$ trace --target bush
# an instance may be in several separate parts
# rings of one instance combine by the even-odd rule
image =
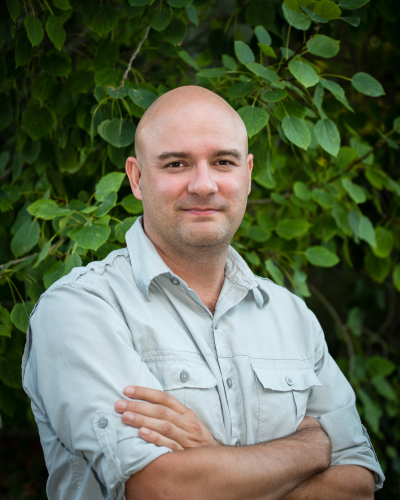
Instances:
[[[73,268],[103,257],[125,244],[124,235],[142,211],[142,204],[132,196],[123,168],[127,156],[134,153],[134,134],[139,118],[156,98],[176,86],[195,84],[214,90],[236,109],[245,122],[254,159],[254,181],[245,217],[232,243],[258,275],[268,277],[305,299],[321,319],[333,355],[357,392],[359,411],[369,430],[388,481],[379,498],[392,498],[400,492],[396,475],[400,474],[399,373],[398,307],[400,286],[399,173],[397,160],[400,138],[399,74],[400,36],[396,24],[400,19],[400,6],[396,1],[340,0],[254,0],[241,2],[232,0],[113,0],[109,2],[62,0],[24,2],[6,0],[0,18],[0,132],[3,144],[0,156],[0,237],[0,304],[0,416],[5,427],[19,427],[33,417],[21,386],[20,365],[29,315],[41,293]]]

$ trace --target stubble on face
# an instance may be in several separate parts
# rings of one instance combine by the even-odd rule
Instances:
[[[146,232],[155,245],[166,247],[169,251],[202,259],[213,259],[226,249],[239,226],[246,208],[249,180],[249,173],[247,163],[247,134],[243,122],[237,114],[224,100],[208,90],[197,87],[182,87],[170,92],[157,100],[140,122],[135,141],[135,147],[141,168],[141,186],[144,209],[144,226]],[[154,163],[155,151],[189,151],[193,156],[192,161],[204,161],[205,156],[213,149],[239,149],[242,158],[231,173],[211,171],[210,183],[215,182],[216,187],[211,185],[208,193],[205,187],[197,189],[185,185],[185,172],[168,175]],[[216,212],[212,215],[191,217],[189,210],[193,208],[213,208]],[[166,163],[180,160],[168,159]]]

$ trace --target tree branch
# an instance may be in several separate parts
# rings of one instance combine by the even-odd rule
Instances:
[[[142,45],[147,38],[150,30],[150,25],[149,25],[146,30],[145,34],[141,41],[139,43],[136,49],[132,55],[127,68],[123,76],[121,83],[120,88],[124,87],[124,83],[131,69],[133,61],[137,56],[140,50]]]
[[[18,264],[35,256],[39,254],[39,252],[37,252],[21,258],[19,258],[14,260],[0,265],[0,271],[9,266],[12,266]],[[59,246],[65,241],[64,237],[50,247],[49,249],[49,253],[51,252]]]

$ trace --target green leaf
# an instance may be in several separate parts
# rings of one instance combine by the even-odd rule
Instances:
[[[369,218],[365,216],[364,216],[359,219],[358,237],[363,240],[367,242],[371,247],[376,248],[377,245],[376,240],[374,228]]]
[[[106,242],[111,232],[111,228],[102,223],[94,222],[77,230],[73,236],[73,238],[79,247],[86,249],[91,249],[96,251],[98,248]]]
[[[329,21],[330,20],[339,18],[341,14],[341,10],[336,3],[330,0],[319,0],[315,5],[313,9],[314,14],[323,18]]]
[[[29,301],[23,303],[19,303],[14,306],[11,313],[11,321],[18,329],[24,333],[26,333],[28,329],[29,323],[29,317],[34,307],[34,303]]]
[[[367,198],[364,189],[360,186],[354,183],[349,179],[347,177],[341,179],[341,183],[344,188],[349,195],[353,200],[355,203],[360,204],[365,202]]]
[[[388,230],[383,227],[377,227],[375,230],[376,247],[371,249],[376,257],[385,258],[389,257],[393,248],[394,242],[393,233],[389,230]]]
[[[129,91],[129,96],[136,105],[144,109],[148,109],[150,106],[157,98],[156,94],[147,90],[139,88],[140,89],[134,89],[130,88]]]
[[[182,20],[175,18],[171,22],[163,33],[167,41],[174,45],[178,45],[185,38],[187,33],[187,29],[185,24]]]
[[[81,267],[82,265],[82,261],[80,256],[76,253],[72,254],[69,254],[66,259],[65,262],[63,274],[66,275],[70,273],[75,267]]]
[[[272,41],[271,37],[266,29],[262,26],[257,26],[254,30],[254,32],[259,43],[267,46],[271,46]]]
[[[58,54],[52,53],[54,54],[47,55],[43,54],[40,59],[39,63],[43,70],[49,74],[53,76],[59,77],[63,77],[68,76],[71,70],[71,63],[64,55]]]
[[[394,269],[393,272],[393,282],[396,289],[400,292],[400,264],[397,264]]]
[[[360,8],[367,4],[371,0],[339,0],[339,6],[344,9],[351,10],[355,10]]]
[[[252,82],[240,82],[232,85],[228,90],[228,97],[232,99],[238,98],[249,95],[256,87],[256,85]]]
[[[278,74],[273,70],[265,67],[258,63],[252,62],[254,63],[250,63],[246,64],[246,67],[251,71],[262,78],[268,81],[275,83],[279,82],[280,78]]]
[[[301,10],[307,14],[315,23],[328,23],[328,20],[316,14],[311,10],[306,7],[301,7]]]
[[[318,188],[314,188],[312,191],[311,196],[313,200],[317,202],[320,206],[326,209],[332,208],[333,205],[335,201],[334,197],[330,194],[325,191]]]
[[[110,193],[118,192],[123,181],[125,177],[124,173],[117,172],[113,172],[104,176],[96,185],[95,189],[96,193],[95,196],[96,200],[100,201],[104,201]]]
[[[100,5],[94,3],[92,4],[86,4],[83,13],[83,20],[84,24],[92,29],[96,33],[100,35],[105,35],[116,27],[118,23],[119,17],[118,11],[112,6],[108,4],[104,3]]]
[[[307,88],[315,85],[319,82],[319,78],[313,67],[306,63],[297,59],[291,60],[288,66],[289,70],[292,74],[303,86]]]
[[[62,262],[58,261],[49,268],[45,273],[43,278],[43,282],[46,289],[47,289],[54,283],[60,279],[64,276],[64,270],[65,266],[64,262]]]
[[[162,31],[167,28],[170,23],[172,18],[169,10],[164,8],[158,9],[151,12],[148,17],[150,26],[157,31]]]
[[[105,99],[106,99],[107,95],[107,93],[103,86],[99,85],[95,86],[94,95],[96,99],[99,103]]]
[[[1,101],[0,106],[0,130],[4,130],[5,129],[12,123],[13,117],[13,109],[9,99],[6,99],[5,96],[0,96]]]
[[[31,43],[32,47],[39,45],[43,39],[44,33],[43,26],[41,22],[38,18],[31,16],[25,17],[24,23],[26,31],[28,38]]]
[[[51,241],[48,241],[43,247],[39,254],[39,255],[35,264],[33,267],[36,268],[47,256],[51,245]]]
[[[282,128],[288,140],[299,147],[306,150],[310,144],[311,140],[311,134],[309,130],[303,121],[295,116],[288,116],[283,119],[282,124]]]
[[[344,21],[352,26],[357,27],[358,27],[361,21],[360,17],[354,16],[350,16],[346,17],[341,17],[341,20]]]
[[[337,156],[340,148],[340,135],[338,130],[335,124],[332,120],[328,119],[318,121],[314,128],[314,133],[318,143],[323,149],[333,156]]]
[[[32,141],[28,139],[24,145],[22,152],[23,160],[27,163],[31,164],[35,162],[37,159],[39,155],[41,148],[41,142],[40,140],[34,141]]]
[[[375,257],[372,253],[368,253],[365,258],[365,267],[369,275],[372,279],[378,283],[383,283],[388,276],[390,272],[391,266],[391,262],[389,258],[383,259]]]
[[[360,72],[355,74],[352,78],[351,82],[353,87],[361,93],[372,97],[376,97],[381,96],[386,94],[382,86],[376,79],[369,75],[363,72]]]
[[[312,22],[310,17],[301,11],[297,12],[291,9],[284,3],[282,7],[285,19],[290,25],[296,29],[304,31],[310,28]]]
[[[119,45],[108,38],[106,38],[98,44],[94,60],[94,68],[96,72],[106,67],[114,67],[118,59],[119,55]]]
[[[48,199],[42,199],[34,202],[27,208],[28,212],[35,217],[46,220],[51,220],[57,217],[72,214],[71,210],[64,208],[58,206],[54,200]]]
[[[30,63],[32,56],[32,46],[29,41],[26,33],[23,33],[17,41],[16,45],[15,54],[15,64],[16,68],[24,66]]]
[[[143,6],[150,4],[153,0],[129,0],[129,4],[134,7],[138,7]]]
[[[9,14],[11,18],[14,22],[16,21],[19,15],[20,11],[20,7],[19,0],[6,0],[6,3]]]
[[[37,244],[40,233],[40,224],[36,221],[27,220],[17,231],[12,239],[11,244],[11,249],[13,253],[17,258],[27,253]]]
[[[100,218],[107,214],[115,205],[117,201],[117,197],[118,199],[117,193],[113,192],[108,195],[97,209],[95,213],[96,218]]]
[[[300,181],[296,181],[293,185],[293,189],[296,196],[301,200],[307,202],[310,200],[311,194],[309,189],[306,184]]]
[[[276,102],[280,101],[286,97],[288,95],[286,90],[282,89],[283,90],[277,89],[279,90],[274,90],[266,92],[263,96],[264,100],[268,102]]]
[[[264,54],[269,57],[277,58],[277,56],[273,48],[269,46],[259,43],[258,44],[258,45],[263,53]]]
[[[230,56],[225,54],[223,55],[222,56],[222,61],[225,68],[231,71],[236,71],[237,69],[237,64],[235,60]],[[250,82],[245,82],[248,83]]]
[[[142,214],[143,212],[143,205],[142,201],[135,198],[133,194],[129,194],[131,195],[128,195],[124,198],[123,199],[121,203],[122,206],[128,213],[133,214]]]
[[[7,309],[4,308],[0,306],[0,336],[11,337],[12,328],[12,324],[10,315]]]
[[[281,121],[287,116],[295,116],[302,120],[305,118],[307,112],[306,108],[296,101],[288,101],[282,102],[274,109],[274,115]]]
[[[167,0],[167,2],[171,7],[178,8],[182,8],[188,6],[192,3],[193,0]]]
[[[186,12],[190,21],[197,26],[198,26],[199,22],[196,10],[194,6],[193,5],[189,5],[185,7]]]
[[[314,0],[284,0],[284,4],[290,9],[296,12],[300,13],[302,12],[301,8],[309,6],[311,8],[312,8],[316,5]]]
[[[36,140],[47,135],[52,128],[54,124],[54,120],[52,115],[48,109],[43,107],[35,106],[31,106],[24,111],[22,115],[22,124],[24,128],[30,137],[34,140]]]
[[[367,370],[371,377],[385,377],[391,374],[395,371],[396,367],[391,361],[386,358],[377,355],[369,358],[366,363]]]
[[[72,9],[72,7],[69,1],[70,0],[52,0],[54,5],[59,9],[64,11]]]
[[[255,61],[255,57],[253,52],[249,46],[243,42],[241,41],[235,41],[234,44],[235,52],[238,59],[243,65],[246,65],[250,63],[254,63]]]
[[[320,267],[332,267],[336,265],[339,261],[338,256],[324,247],[320,246],[312,246],[306,249],[305,255],[307,259],[312,265]]]
[[[340,49],[340,41],[331,38],[324,35],[317,35],[307,42],[307,49],[311,54],[326,58],[331,58],[337,55]]]
[[[284,278],[283,274],[279,268],[270,260],[266,260],[265,263],[266,270],[275,282],[277,284],[281,286],[284,286]]]
[[[269,230],[259,226],[251,226],[248,231],[248,234],[249,238],[257,242],[264,242],[268,240],[271,236],[271,232]]]
[[[115,118],[111,120],[106,120],[100,123],[98,127],[98,132],[101,137],[115,147],[119,147],[118,148],[127,146],[133,143],[135,134],[136,127],[132,121],[128,119]]]
[[[307,220],[301,219],[283,219],[278,222],[276,230],[277,234],[282,238],[289,240],[293,239],[306,233],[311,226],[311,225]]]
[[[379,405],[373,401],[367,393],[363,389],[358,389],[357,392],[358,397],[361,399],[363,406],[363,415],[366,421],[375,433],[379,434],[379,425],[380,419],[383,414],[383,411]]]
[[[269,114],[264,109],[252,106],[245,106],[237,110],[238,114],[242,119],[246,127],[247,132],[249,137],[250,138],[260,132],[268,122],[269,118]]]
[[[57,49],[57,50],[61,51],[62,48],[65,42],[66,37],[66,33],[59,18],[53,15],[50,15],[47,20],[46,25],[46,32],[49,38]]]
[[[267,2],[264,0],[251,0],[247,5],[245,13],[245,18],[247,23],[250,27],[254,27],[259,25],[263,25],[267,29],[273,28],[273,24],[275,19],[275,11],[274,7],[271,2]]]
[[[217,78],[226,75],[226,70],[222,68],[211,68],[207,69],[204,69],[199,71],[197,74],[198,77],[202,77]]]
[[[22,389],[21,366],[21,356],[13,354],[7,354],[7,357],[0,357],[0,378],[3,383],[7,386],[16,389]]]
[[[398,402],[398,397],[396,393],[393,389],[392,387],[387,380],[382,377],[373,377],[372,376],[371,381],[374,386],[379,394],[389,400]]]
[[[137,217],[126,217],[122,222],[118,223],[115,227],[115,236],[120,243],[125,243],[125,235],[126,233],[134,223],[136,221]]]
[[[339,84],[330,80],[326,80],[322,78],[320,78],[320,82],[323,87],[330,91],[335,98],[340,102],[348,109],[353,112],[355,111],[353,109],[348,102],[343,89]]]
[[[119,99],[127,97],[129,93],[129,88],[125,87],[115,89],[112,87],[107,87],[107,92],[111,97],[115,99]]]

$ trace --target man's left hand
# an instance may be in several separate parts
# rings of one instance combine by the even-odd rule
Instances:
[[[183,405],[175,398],[166,392],[138,386],[129,386],[124,389],[124,394],[128,397],[147,402],[121,400],[116,403],[115,407],[117,412],[122,414],[122,420],[126,424],[139,429],[139,436],[148,442],[167,447],[174,451],[197,447],[212,446],[220,445],[205,426],[197,417],[195,412]]]

